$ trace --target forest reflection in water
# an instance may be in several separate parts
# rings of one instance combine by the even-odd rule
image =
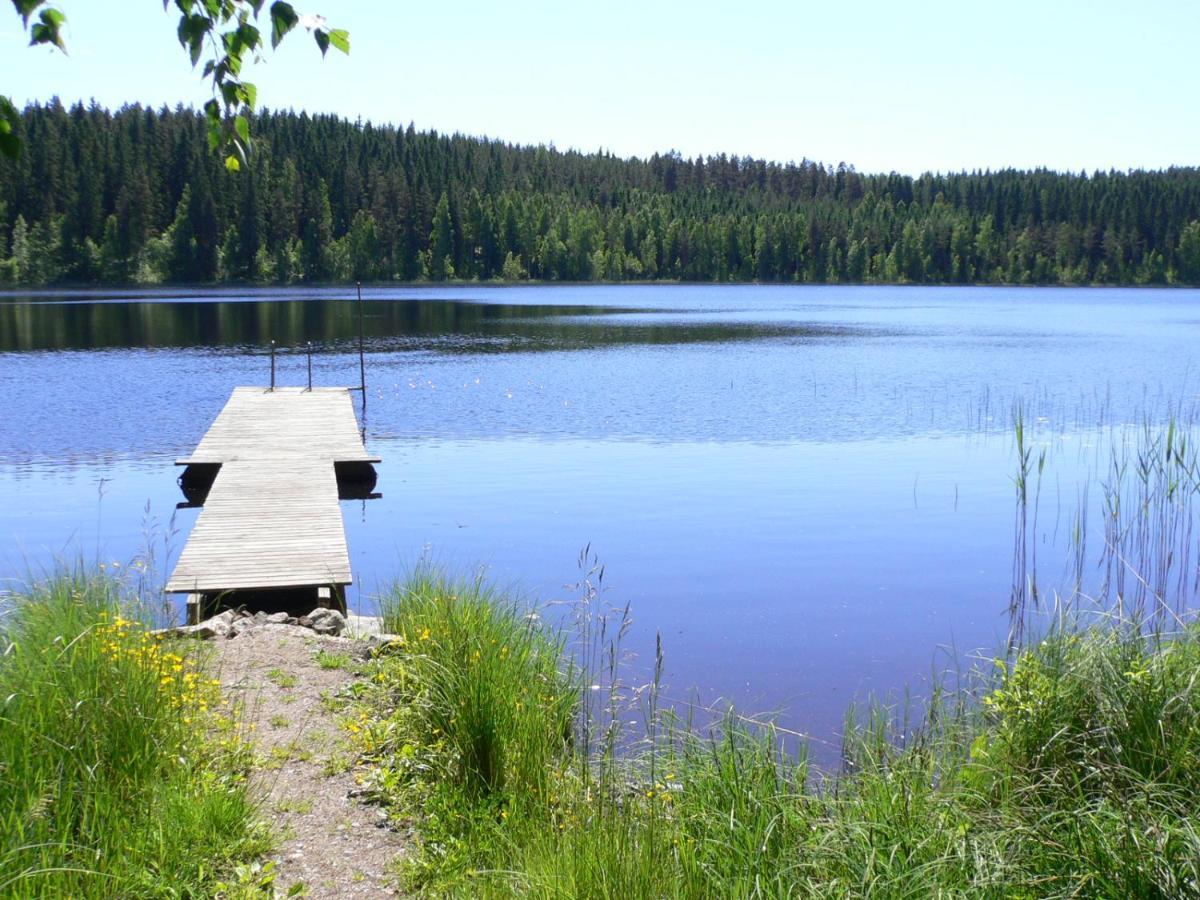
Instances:
[[[0,303],[0,352],[137,348],[218,348],[263,347],[274,341],[279,348],[313,345],[334,347],[357,342],[360,330],[358,301],[351,299],[273,299],[269,302],[183,300],[93,301],[57,302],[51,299]],[[435,303],[413,299],[363,300],[361,331],[373,349],[399,349],[437,338],[446,352],[555,349],[640,344],[657,345],[748,340],[789,335],[819,337],[846,333],[845,327],[804,323],[720,321],[676,311],[588,306],[542,306],[448,300]]]

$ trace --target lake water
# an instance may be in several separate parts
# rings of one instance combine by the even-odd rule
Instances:
[[[745,712],[776,711],[785,726],[834,741],[849,700],[916,688],[956,656],[1003,645],[1013,576],[1014,494],[1013,404],[1020,402],[1041,446],[1053,448],[1035,539],[1048,587],[1068,568],[1067,513],[1102,468],[1097,456],[1107,428],[1179,414],[1195,420],[1200,291],[736,286],[548,286],[544,287],[373,288],[365,291],[367,445],[381,457],[378,500],[342,504],[356,580],[349,602],[367,610],[376,590],[425,556],[463,571],[477,568],[543,602],[572,600],[580,550],[588,544],[606,567],[606,600],[632,606],[632,680],[651,670],[655,632],[663,635],[668,697],[733,700]],[[267,341],[279,343],[279,383],[304,384],[305,356],[284,351],[312,341],[315,384],[356,384],[358,317],[349,290],[208,290],[0,295],[0,577],[17,578],[65,560],[127,562],[150,549],[162,578],[187,537],[196,511],[180,510],[173,459],[192,450],[235,386],[268,382]]]

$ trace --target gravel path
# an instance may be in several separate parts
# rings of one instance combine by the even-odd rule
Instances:
[[[232,639],[213,641],[222,686],[230,701],[243,704],[246,722],[255,725],[254,737],[262,763],[253,776],[255,787],[262,792],[264,811],[283,836],[273,858],[276,865],[275,889],[281,897],[296,883],[304,883],[304,897],[326,898],[395,896],[394,864],[410,843],[408,836],[387,827],[381,810],[356,799],[356,786],[336,714],[325,701],[355,679],[350,668],[328,668],[317,665],[318,650],[335,657],[352,657],[361,642],[346,638],[316,635],[308,629],[283,625],[263,625]]]

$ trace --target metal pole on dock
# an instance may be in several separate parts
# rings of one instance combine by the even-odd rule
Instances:
[[[362,405],[365,412],[366,402],[365,379],[364,336],[364,321],[363,302],[361,288],[361,281],[356,282],[358,300],[359,342],[360,372],[360,390],[362,394]]]
[[[308,391],[312,392],[312,345],[310,340],[307,344],[307,362],[308,384]]]
[[[276,373],[275,346],[275,342],[273,339],[270,343],[270,362],[271,366],[270,379],[270,390],[275,391]]]

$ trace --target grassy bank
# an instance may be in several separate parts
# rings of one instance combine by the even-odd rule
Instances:
[[[0,626],[0,897],[202,897],[222,889],[218,879],[238,862],[258,855],[266,846],[244,783],[249,752],[231,731],[232,724],[216,711],[220,690],[193,649],[155,640],[136,620],[116,579],[61,575],[11,597]]]
[[[403,637],[377,659],[347,721],[368,763],[364,779],[382,800],[416,820],[424,843],[405,875],[409,884],[432,894],[472,896],[615,897],[811,896],[1180,897],[1200,894],[1200,633],[1193,627],[1159,639],[1114,627],[1061,629],[979,676],[973,689],[935,694],[916,733],[900,735],[887,715],[876,709],[847,728],[841,772],[818,777],[801,754],[785,753],[770,727],[746,727],[733,718],[701,734],[655,708],[656,684],[628,693],[612,677],[621,624],[585,610],[581,617],[582,671],[567,663],[562,638],[545,630],[525,609],[476,581],[457,581],[426,568],[387,595],[386,627]],[[633,743],[614,733],[613,703],[624,707],[636,692],[649,734]]]

